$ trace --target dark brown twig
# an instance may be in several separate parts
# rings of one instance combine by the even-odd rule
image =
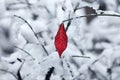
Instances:
[[[50,80],[50,78],[54,70],[54,67],[51,67],[49,71],[48,71],[46,75],[45,80]]]
[[[22,68],[25,61],[24,59],[21,65],[18,70],[17,74],[18,80],[23,80],[20,72]]]
[[[83,18],[83,17],[96,16],[111,16],[116,17],[120,17],[120,15],[114,14],[88,14],[86,15],[80,16],[71,18],[63,21],[63,22],[70,21],[74,19]]]
[[[28,55],[34,60],[36,59],[30,54],[30,53],[23,49],[16,46],[14,47],[24,52]]]
[[[42,47],[47,55],[49,55],[46,49],[43,44],[40,43],[39,39],[34,31],[34,30],[30,24],[23,18],[20,16],[15,15],[13,16],[21,19],[28,25],[28,28],[29,26],[32,31],[34,35],[38,41],[39,43]]]
[[[0,71],[2,71],[8,73],[12,75],[17,79],[15,80],[18,80],[18,77],[13,73],[9,71],[2,69],[0,69]]]
[[[85,56],[80,56],[74,55],[71,57],[76,57],[85,58],[89,58],[91,57]]]

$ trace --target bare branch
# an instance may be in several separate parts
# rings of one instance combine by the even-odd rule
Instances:
[[[85,58],[89,58],[91,57],[85,56],[80,56],[74,55],[71,57],[76,57]]]
[[[83,17],[96,16],[111,16],[116,17],[120,17],[120,15],[114,14],[88,14],[86,15],[80,16],[71,18],[63,21],[63,22],[70,21],[74,19],[83,18]]]
[[[18,70],[17,74],[18,80],[23,80],[20,72],[22,68],[25,61],[24,59],[21,65]]]
[[[49,71],[48,71],[46,75],[45,80],[50,80],[50,78],[54,70],[54,67],[51,67]]]
[[[30,53],[23,49],[16,46],[14,47],[24,52],[28,55],[34,60],[36,59],[30,54]]]
[[[42,47],[47,55],[49,55],[46,49],[43,44],[41,44],[38,37],[37,36],[37,35],[32,27],[25,19],[20,16],[14,15],[14,17],[17,17],[21,19],[29,26],[37,40],[38,40],[39,43]]]
[[[0,69],[0,71],[2,71],[8,73],[12,75],[17,79],[15,80],[18,80],[17,76],[13,73],[9,71],[2,69]]]

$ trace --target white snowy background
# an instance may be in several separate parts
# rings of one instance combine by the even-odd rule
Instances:
[[[110,16],[101,16],[95,17],[87,23],[87,18],[79,18],[71,20],[71,23],[67,31],[68,39],[68,45],[66,49],[63,53],[60,59],[58,53],[56,50],[54,44],[54,39],[57,32],[60,24],[65,20],[75,17],[79,16],[86,15],[85,8],[87,6],[94,9],[97,14],[101,13],[111,14],[115,14],[119,15],[120,9],[120,0],[0,0],[0,80],[120,80],[120,17]],[[50,70],[53,70],[49,78],[47,75]],[[64,24],[66,28],[69,21],[65,21]],[[24,21],[25,19],[28,23],[28,24]],[[18,18],[17,16],[22,17]],[[20,19],[23,18],[24,20]],[[32,28],[31,30],[30,25]]]

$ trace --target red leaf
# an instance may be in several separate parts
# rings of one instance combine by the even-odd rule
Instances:
[[[60,26],[58,31],[55,37],[55,43],[54,41],[55,45],[55,46],[59,54],[59,56],[60,58],[63,52],[66,48],[67,46],[68,38],[66,34],[66,31],[64,27],[64,26],[63,22]]]

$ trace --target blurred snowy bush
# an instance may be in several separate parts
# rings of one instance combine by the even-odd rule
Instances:
[[[85,18],[79,18],[64,22],[65,27],[68,27],[67,34],[69,39],[67,49],[63,53],[62,57],[60,58],[55,48],[54,43],[54,39],[60,25],[63,21],[71,18],[80,16],[88,14],[115,14],[119,15],[120,10],[119,8],[120,4],[120,0],[0,0],[0,80],[120,80],[120,41],[120,17],[108,16],[94,16]]]

